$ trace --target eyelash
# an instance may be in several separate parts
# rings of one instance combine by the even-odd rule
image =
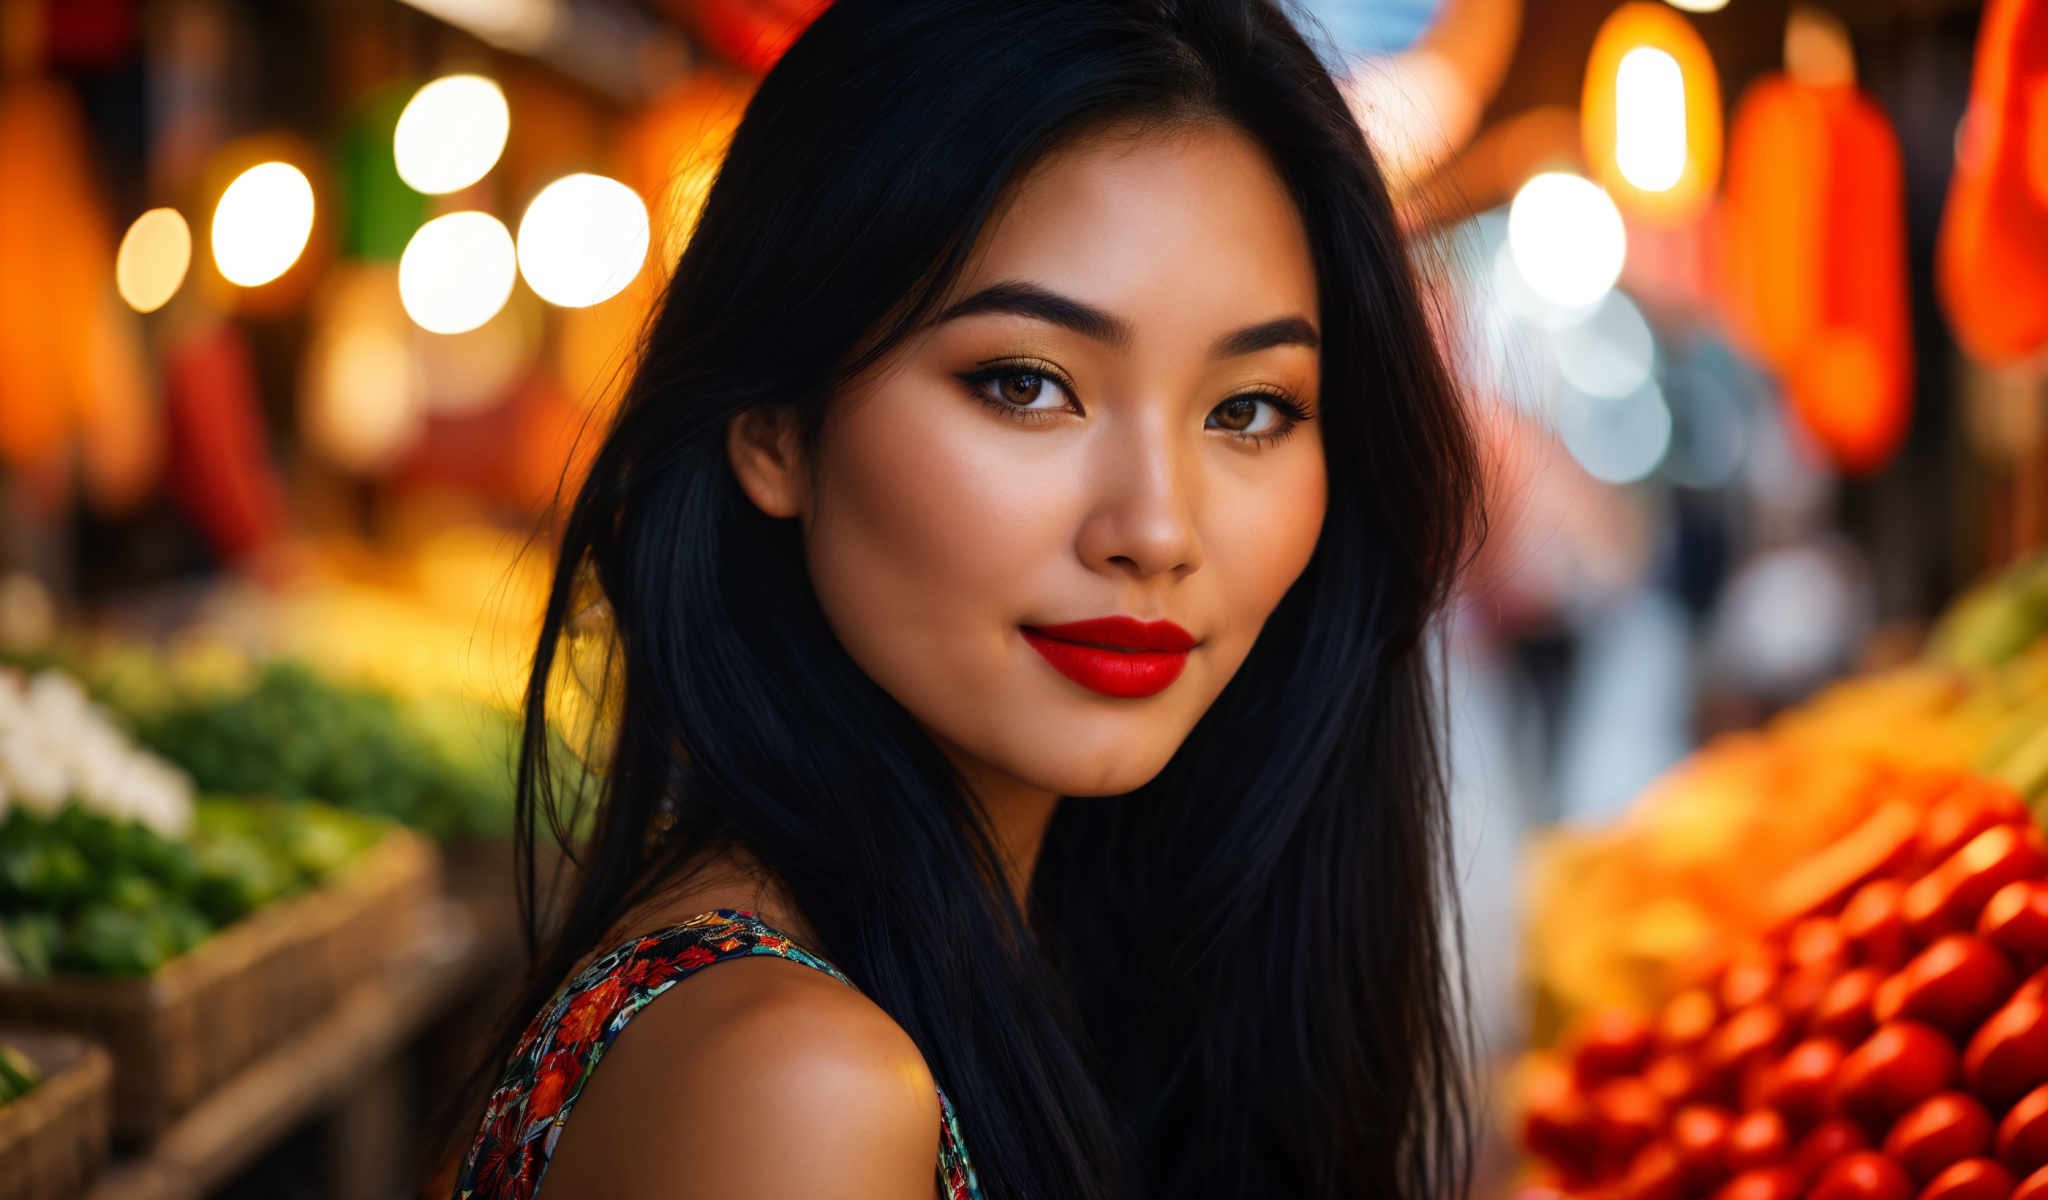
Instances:
[[[1025,375],[1037,376],[1061,388],[1073,401],[1075,389],[1070,380],[1052,364],[1040,361],[1008,361],[987,366],[958,376],[975,398],[1012,419],[1034,424],[1057,415],[1058,410],[1025,409],[992,397],[983,390],[983,385],[993,381]],[[1268,389],[1252,389],[1231,395],[1225,400],[1250,399],[1267,402],[1287,418],[1286,423],[1272,432],[1252,433],[1224,430],[1236,439],[1263,447],[1278,443],[1314,417],[1314,413],[1285,392]]]

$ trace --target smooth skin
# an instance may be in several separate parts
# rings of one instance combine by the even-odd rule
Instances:
[[[1049,157],[1013,187],[937,318],[830,405],[814,475],[789,421],[760,412],[733,421],[728,456],[741,488],[767,514],[800,521],[811,575],[828,622],[855,661],[913,714],[962,772],[992,817],[1020,904],[1048,821],[1063,798],[1123,794],[1156,776],[1226,684],[1313,553],[1328,499],[1319,422],[1318,296],[1307,236],[1287,190],[1256,143],[1231,124],[1207,123],[1170,131],[1107,130]],[[548,1196],[814,1197],[823,1200],[902,1200],[933,1195],[939,1111],[930,1073],[909,1036],[860,993],[805,966],[767,957],[724,964],[659,997],[628,1024],[566,1123],[545,1182]],[[1019,628],[1111,615],[1178,622],[1199,640],[1175,683],[1143,700],[1102,697],[1059,674],[1024,639]],[[621,938],[716,907],[746,908],[805,942],[809,927],[750,862],[725,858],[620,925]]]

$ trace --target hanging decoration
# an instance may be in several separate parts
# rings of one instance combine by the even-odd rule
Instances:
[[[1988,0],[1982,15],[1969,103],[1957,140],[1957,153],[1936,251],[1936,279],[1939,295],[1958,343],[1973,357],[1989,365],[2011,365],[2048,350],[2048,0]]]
[[[94,182],[87,132],[69,92],[56,82],[23,79],[0,88],[0,243],[0,439],[0,469],[17,470],[52,507],[65,498],[75,444],[90,501],[103,512],[116,513],[139,501],[154,479],[162,443],[135,315],[116,299],[112,224]]]
[[[165,387],[171,435],[171,489],[222,559],[235,562],[263,548],[283,531],[286,516],[283,484],[269,455],[268,439],[250,347],[235,324],[222,320],[192,331],[166,356]]]
[[[1678,223],[1697,217],[1710,203],[1722,169],[1723,139],[1720,90],[1713,61],[1704,42],[1683,15],[1659,1],[1632,0],[1614,11],[1601,26],[1589,57],[1581,103],[1583,150],[1592,176],[1628,215],[1651,221]]]
[[[1737,110],[1731,137],[1726,191],[1719,216],[1719,287],[1724,315],[1737,339],[1778,374],[1794,415],[1842,469],[1855,473],[1875,472],[1891,459],[1907,432],[1913,383],[1903,169],[1899,140],[1883,111],[1851,83],[1825,84],[1772,75],[1749,87]]]
[[[671,7],[680,7],[698,36],[718,54],[755,75],[765,74],[804,30],[830,4],[832,0],[671,0]]]

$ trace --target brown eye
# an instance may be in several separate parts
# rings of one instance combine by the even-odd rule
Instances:
[[[1257,401],[1251,397],[1232,397],[1218,405],[1216,411],[1221,417],[1221,428],[1233,432],[1243,432],[1249,429],[1257,414]]]
[[[1020,407],[1028,407],[1039,395],[1045,384],[1044,376],[1033,372],[1012,372],[997,380],[1003,399]]]

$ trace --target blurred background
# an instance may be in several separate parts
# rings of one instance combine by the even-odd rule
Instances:
[[[489,982],[517,962],[507,847],[515,703],[550,567],[551,499],[576,473],[754,83],[821,5],[795,0],[0,0],[0,660],[0,1008],[0,1195],[406,1195],[421,1113],[447,1086]],[[1885,961],[1839,929],[1853,886],[1925,872],[1987,828],[2033,829],[2024,805],[2046,782],[2048,570],[2033,559],[2048,533],[2048,1],[2016,0],[1310,0],[1298,6],[1380,153],[1484,436],[1493,531],[1445,630],[1457,835],[1487,1125],[1483,1195],[1588,1193],[1638,1173],[1699,1196],[1769,1156],[1670,1173],[1687,1104],[1736,1120],[1773,1106],[1763,1079],[1806,1032],[1823,985]],[[1914,852],[1854,861],[1871,820],[1912,810]],[[1673,998],[1707,996],[1712,1010],[1691,1034],[1668,1026]],[[1746,1041],[1719,1032],[1763,1003],[1779,1023]],[[1820,1117],[1783,1112],[1784,1158]],[[2048,878],[2048,852],[2006,880]],[[2015,969],[2038,964],[1984,930]]]

